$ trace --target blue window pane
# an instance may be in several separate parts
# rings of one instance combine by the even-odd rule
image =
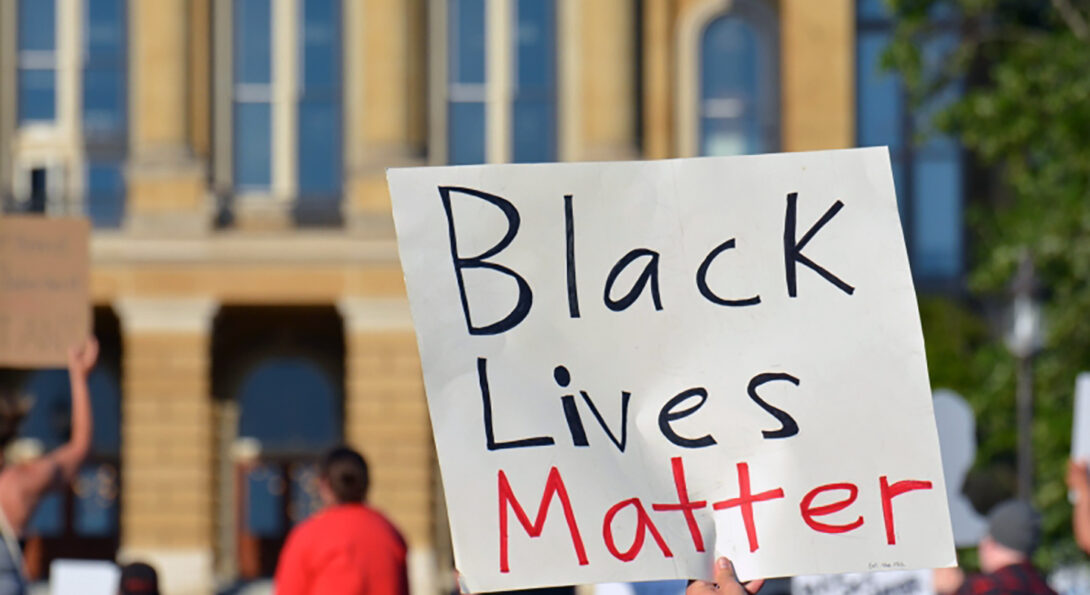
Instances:
[[[340,118],[339,105],[329,101],[304,101],[299,104],[298,118],[299,166],[298,177],[299,191],[304,199],[309,196],[331,196],[339,193],[341,182],[341,163]]]
[[[513,109],[513,138],[512,157],[514,162],[549,162],[555,160],[556,130],[554,103],[547,101],[516,99]]]
[[[921,159],[917,161],[914,173],[915,192],[913,230],[913,269],[917,276],[928,278],[955,278],[961,271],[962,247],[962,207],[961,203],[962,175],[960,161],[956,158],[939,160]]]
[[[284,479],[277,465],[258,465],[247,473],[246,482],[246,526],[249,532],[259,537],[277,537],[284,533],[283,519]]]
[[[887,145],[893,148],[903,146],[903,95],[899,79],[893,74],[882,70],[880,62],[882,53],[889,41],[889,35],[885,33],[860,33],[858,40],[857,85],[858,117],[858,143],[863,146],[874,146]]]
[[[123,0],[86,0],[85,42],[88,58],[92,63],[101,60],[116,62],[123,60],[125,40],[125,25],[123,5]]]
[[[118,522],[117,496],[118,492],[117,473],[112,465],[101,464],[86,466],[80,471],[75,481],[74,524],[73,530],[77,535],[91,537],[109,537],[117,534]]]
[[[234,75],[236,83],[261,84],[269,84],[271,80],[271,0],[235,0],[233,25],[234,29]]]
[[[337,88],[340,83],[340,21],[338,7],[341,0],[305,0],[303,7],[303,29],[302,33],[303,53],[303,69],[302,80],[305,89],[322,88]]]
[[[555,8],[553,0],[518,0],[517,9],[517,19],[515,35],[517,73],[515,77],[519,94],[529,91],[552,95],[555,77]]]
[[[480,84],[485,82],[485,0],[451,0],[448,6],[449,14],[449,81],[458,83]]]
[[[449,124],[448,143],[448,163],[455,165],[484,163],[486,157],[485,148],[485,104],[481,102],[465,102],[463,103],[450,103],[448,115]]]
[[[261,189],[270,187],[271,181],[271,106],[267,103],[250,103],[236,102],[234,113],[234,173],[236,185],[243,188]]]
[[[64,501],[60,492],[52,491],[43,496],[28,522],[26,533],[28,537],[52,537],[62,535],[65,527],[64,510]]]
[[[56,0],[19,0],[17,9],[18,17],[18,50],[23,51],[54,51],[56,46]]]
[[[85,201],[86,213],[96,228],[115,228],[120,227],[124,216],[125,206],[125,184],[121,164],[117,162],[110,163],[106,162],[96,163],[92,162],[88,165],[87,174],[87,197]]]
[[[728,155],[772,151],[778,143],[778,78],[775,60],[775,43],[774,18],[761,18],[755,5],[746,5],[750,10],[737,14],[731,13],[716,19],[707,26],[701,40],[700,70],[701,152],[707,155]]]
[[[263,453],[304,453],[319,452],[338,443],[341,425],[339,410],[340,398],[333,384],[326,374],[310,361],[300,358],[281,358],[270,358],[250,374],[243,382],[240,393],[241,412],[239,424],[239,436],[258,439]]]
[[[84,110],[83,121],[85,132],[90,136],[104,136],[123,137],[125,132],[125,87],[124,74],[121,69],[85,69],[83,85],[83,106]]]
[[[886,19],[891,17],[888,0],[859,0],[857,3],[857,17],[861,19]]]
[[[36,121],[52,121],[56,114],[55,100],[56,74],[53,69],[20,69],[18,73],[18,105],[19,119],[21,123]]]
[[[31,375],[23,389],[33,400],[33,404],[19,429],[19,438],[30,438],[40,441],[45,450],[53,450],[68,440],[71,425],[70,386],[65,370],[42,370]],[[120,390],[116,376],[101,365],[92,370],[88,383],[92,396],[92,412],[94,427],[92,442],[92,452],[97,455],[108,456],[118,455],[120,451]]]

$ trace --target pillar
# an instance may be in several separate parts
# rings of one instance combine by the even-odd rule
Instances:
[[[390,205],[385,178],[385,167],[425,164],[423,160],[427,121],[425,43],[427,25],[423,0],[345,0],[344,9],[345,34],[345,138],[346,168],[345,195],[342,212],[347,228],[359,233],[392,237]]]
[[[115,304],[121,323],[123,342],[122,464],[124,471],[122,486],[121,545],[120,559],[149,561],[157,567],[165,592],[182,595],[211,593],[214,535],[214,483],[213,412],[210,391],[210,331],[216,304],[208,299],[161,299],[123,298]]]
[[[643,157],[649,159],[662,159],[674,156],[672,144],[673,132],[672,124],[674,116],[671,92],[675,83],[672,63],[674,38],[673,13],[673,2],[669,0],[644,0],[643,38],[642,42],[644,87],[643,92]]]
[[[780,0],[781,26],[783,146],[785,151],[803,151],[845,148],[855,146],[854,116],[855,112],[854,85],[855,44],[853,0],[830,0],[818,3],[807,0]]]
[[[409,547],[409,574],[412,595],[430,595],[440,590],[436,582],[434,523],[435,497],[434,452],[417,347],[405,298],[345,298],[337,305],[344,319],[346,338],[345,434],[348,442],[363,453],[368,462],[371,481],[368,502],[389,516],[405,537]]]
[[[194,22],[194,16],[202,13],[191,9],[188,0],[158,0],[154,2],[130,0],[128,4],[130,51],[130,159],[127,227],[132,231],[158,234],[199,233],[210,229],[213,207],[205,185],[205,166],[194,154],[191,124],[195,114],[192,108],[193,86],[207,86],[208,80],[191,80],[191,76],[202,71],[191,69],[191,35],[195,28],[208,27],[207,22]]]
[[[578,10],[578,24],[573,29],[578,37],[579,50],[577,62],[567,67],[580,69],[576,78],[579,89],[576,102],[570,107],[578,112],[577,140],[574,159],[594,161],[636,158],[636,97],[638,92],[634,70],[631,65],[638,50],[635,43],[636,3],[632,0],[596,0],[592,2],[576,2],[571,8]],[[563,52],[561,57],[575,55],[575,52]]]

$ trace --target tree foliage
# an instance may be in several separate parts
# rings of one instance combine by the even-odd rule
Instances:
[[[921,302],[933,381],[938,386],[950,386],[966,396],[976,411],[980,445],[975,476],[978,497],[994,501],[1013,494],[1016,433],[1014,418],[1015,363],[983,304],[1000,303],[1021,254],[1028,249],[1046,289],[1046,344],[1036,363],[1034,444],[1036,464],[1035,503],[1044,514],[1045,540],[1037,560],[1048,566],[1081,558],[1073,542],[1063,472],[1070,446],[1074,381],[1078,372],[1090,369],[1090,20],[1090,0],[890,0],[898,25],[885,57],[886,65],[900,72],[919,107],[948,96],[952,87],[963,91],[935,114],[935,126],[960,138],[980,172],[971,178],[967,216],[971,261],[967,298],[959,303],[930,299]],[[936,33],[936,15],[956,15],[961,42],[941,56],[927,56],[925,40]]]

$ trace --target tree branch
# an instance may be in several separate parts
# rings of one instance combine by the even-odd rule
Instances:
[[[1070,0],[1052,0],[1052,4],[1059,13],[1062,18],[1077,38],[1084,41],[1090,38],[1090,29],[1084,16],[1071,4]]]

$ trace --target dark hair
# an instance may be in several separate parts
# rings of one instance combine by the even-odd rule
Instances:
[[[321,476],[329,485],[338,503],[351,503],[362,502],[366,495],[369,484],[369,480],[367,464],[360,453],[346,446],[342,446],[333,449],[326,454],[321,465]]]
[[[155,568],[146,563],[140,562],[135,562],[122,567],[120,576],[119,595],[159,595],[158,578]]]

